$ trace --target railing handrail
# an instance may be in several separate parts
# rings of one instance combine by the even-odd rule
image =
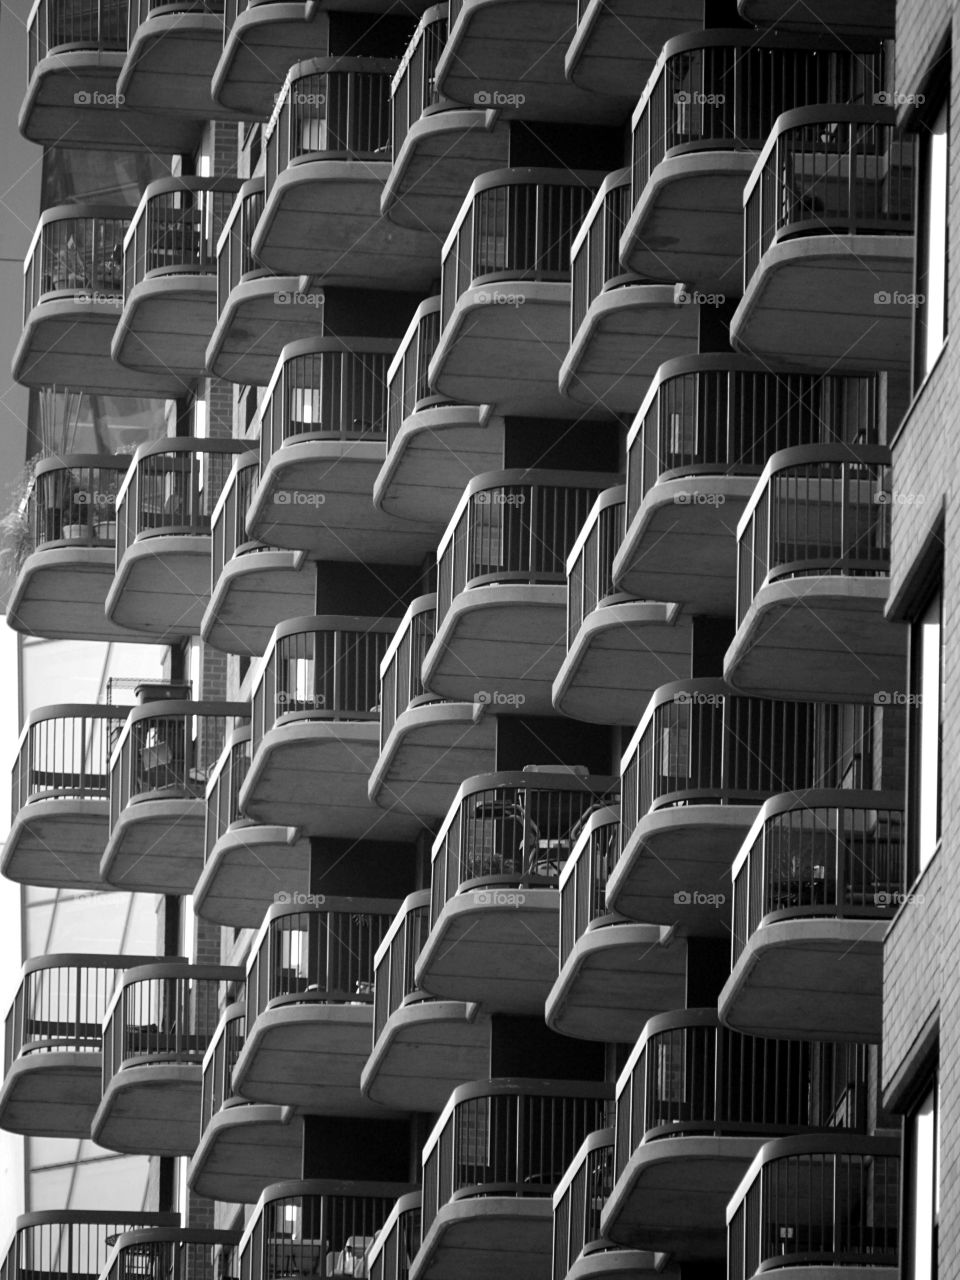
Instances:
[[[397,898],[386,898],[333,894],[329,895],[316,895],[313,902],[274,902],[269,906],[249,948],[245,972],[248,977],[260,958],[259,953],[275,921],[288,916],[347,914],[374,914],[394,916],[397,911]]]
[[[575,871],[584,850],[589,847],[590,839],[598,828],[619,823],[620,819],[620,807],[615,805],[608,805],[591,813],[579,833],[568,858],[561,869],[558,884],[561,891]]]
[[[578,256],[590,234],[593,222],[602,214],[606,199],[612,190],[625,186],[629,186],[631,171],[629,166],[610,172],[601,184],[587,213],[571,244],[570,254],[571,262]]]
[[[290,93],[296,83],[310,76],[334,73],[379,73],[392,77],[397,67],[398,59],[372,55],[344,55],[328,54],[298,61],[290,66],[276,95],[276,100],[269,119],[263,124],[262,137],[264,152],[278,125],[278,121],[288,106]],[[316,150],[303,152],[300,158],[323,153]]]
[[[44,457],[37,462],[34,469],[34,478],[47,473],[84,467],[98,468],[103,470],[112,469],[119,471],[127,469],[132,461],[131,454],[67,453]]]
[[[614,1127],[608,1127],[594,1131],[588,1135],[574,1156],[557,1187],[553,1196],[553,1208],[556,1210],[578,1173],[581,1166],[590,1154],[594,1151],[608,1147],[612,1153],[614,1145]]]
[[[130,225],[124,237],[123,246],[124,253],[133,241],[139,223],[144,216],[151,202],[161,196],[169,194],[182,194],[186,192],[217,193],[238,193],[244,181],[232,176],[222,176],[200,177],[194,176],[172,177],[168,176],[153,180],[144,188],[139,202],[132,214]]]
[[[425,30],[439,21],[448,19],[449,3],[445,2],[432,5],[424,11],[413,34],[410,38],[391,81],[391,97],[395,94],[400,82],[416,55],[419,44]]]
[[[582,553],[602,512],[610,507],[626,502],[626,483],[621,483],[604,490],[598,495],[567,557],[566,572],[569,577],[576,562]]]
[[[249,450],[242,454],[238,454],[225,481],[210,518],[211,528],[223,517],[223,508],[233,499],[233,492],[241,472],[251,467],[258,467],[260,460],[258,451]]]
[[[147,1243],[220,1244],[233,1245],[240,1244],[241,1231],[220,1230],[190,1227],[148,1227],[139,1228],[120,1234],[113,1245],[113,1250],[105,1270],[107,1274],[114,1257],[125,1249],[138,1244]]]
[[[36,708],[28,712],[18,740],[18,754],[25,742],[30,729],[36,725],[51,720],[57,720],[83,717],[89,719],[117,720],[124,719],[133,708],[125,706],[112,707],[100,704],[65,703],[63,704],[51,704]]]
[[[231,762],[233,752],[238,745],[251,740],[252,728],[248,723],[235,728],[227,736],[223,747],[209,773],[205,798],[209,799],[212,791],[224,770]]]
[[[168,720],[181,716],[185,719],[194,716],[216,716],[247,718],[250,713],[249,703],[245,702],[170,700],[160,700],[135,706],[131,708],[111,753],[108,767],[112,772],[123,748],[131,734],[133,726],[143,720],[155,719]]]
[[[151,964],[155,958],[148,955],[118,955],[114,953],[51,953],[26,959],[21,966],[21,979],[34,972],[52,969],[75,968],[112,968],[120,971]]]
[[[748,528],[773,476],[779,472],[808,464],[831,463],[840,463],[853,466],[862,465],[892,466],[892,449],[883,445],[864,445],[851,443],[796,446],[776,451],[768,459],[758,478],[753,492],[738,523],[736,534],[739,543]]]
[[[209,1064],[213,1059],[231,1023],[246,1019],[246,1004],[242,1000],[232,1002],[224,1008],[216,1026],[212,1032],[210,1041],[205,1051],[202,1063],[202,1071],[206,1074]]]
[[[746,699],[757,695],[741,693],[729,686],[723,679],[714,677],[689,677],[667,683],[657,688],[652,694],[639,723],[621,757],[620,763],[621,777],[638,748],[658,708],[667,703],[674,701],[678,694],[689,693]]]
[[[389,354],[396,358],[398,340],[394,338],[380,338],[360,336],[329,336],[300,339],[287,343],[282,347],[269,381],[266,386],[260,405],[251,422],[251,429],[262,428],[263,419],[269,411],[271,401],[282,377],[285,366],[293,360],[305,355],[321,355],[329,352],[350,355]]]
[[[719,1031],[724,1029],[716,1008],[704,1007],[670,1011],[652,1017],[647,1021],[622,1070],[616,1081],[615,1091],[618,1098],[624,1088],[628,1088],[632,1076],[638,1062],[642,1056],[650,1039],[661,1032],[690,1027],[703,1027]]]
[[[263,193],[265,186],[265,178],[262,174],[242,182],[238,190],[236,197],[226,218],[216,244],[215,255],[219,258],[233,230],[234,223],[243,213],[245,201],[251,196]]]
[[[435,592],[416,597],[410,604],[400,621],[399,625],[393,638],[388,646],[380,665],[380,673],[381,679],[392,663],[407,631],[414,618],[436,609],[437,596]]]
[[[44,229],[53,222],[90,219],[116,220],[131,219],[135,212],[135,207],[79,203],[54,206],[43,211],[40,215],[24,259],[24,275],[29,270]]]
[[[420,1212],[422,1208],[422,1191],[418,1188],[399,1197],[392,1208],[367,1255],[370,1270],[375,1259],[379,1256],[401,1217],[412,1212]]]
[[[397,1198],[415,1193],[415,1189],[410,1182],[366,1181],[355,1179],[328,1179],[312,1178],[308,1179],[278,1181],[269,1185],[262,1191],[248,1220],[243,1235],[243,1245],[252,1233],[252,1227],[262,1215],[265,1208],[274,1201],[302,1197],[344,1196]]]
[[[257,683],[266,661],[277,641],[291,635],[338,630],[358,630],[389,633],[395,630],[399,622],[398,618],[375,617],[360,615],[338,614],[325,614],[323,615],[308,615],[285,620],[277,625],[273,631],[262,661],[263,665],[254,682]]]
[[[387,381],[388,387],[398,371],[402,368],[405,353],[410,344],[416,340],[420,324],[425,317],[431,314],[439,314],[442,306],[442,295],[436,294],[424,299],[418,306],[412,317],[404,334],[400,340],[400,344],[387,370]]]
[[[15,1220],[14,1235],[31,1227],[47,1225],[119,1225],[123,1223],[142,1224],[145,1218],[158,1220],[157,1227],[180,1225],[180,1215],[178,1211],[154,1211],[150,1212],[61,1209],[28,1212],[17,1216]]]
[[[170,957],[126,970],[117,986],[104,1014],[103,1024],[104,1030],[113,1018],[127,988],[148,981],[187,980],[218,981],[243,985],[246,976],[244,968],[230,966],[192,963],[185,957]]]
[[[408,916],[414,911],[425,908],[429,908],[431,899],[431,890],[427,888],[410,893],[403,901],[394,919],[384,936],[374,955],[374,968],[378,966],[388,953],[393,941],[403,930],[406,924]]]
[[[243,440],[189,436],[191,437],[168,437],[139,445],[132,457],[131,462],[123,481],[117,493],[117,507],[125,499],[129,488],[135,481],[139,465],[145,458],[166,454],[241,454],[249,452],[249,444]]]

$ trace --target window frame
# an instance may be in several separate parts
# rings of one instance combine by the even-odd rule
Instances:
[[[923,592],[918,599],[910,621],[908,674],[909,680],[907,747],[907,889],[919,879],[936,856],[942,841],[943,768],[943,561],[939,556],[930,569]],[[924,782],[924,760],[926,745],[923,692],[926,663],[924,632],[931,624],[931,613],[937,609],[937,755],[935,775],[936,809],[932,841],[921,840],[926,829],[921,814],[926,800],[929,804],[928,786]]]
[[[943,299],[939,342],[933,351],[927,343],[929,308],[926,302],[915,305],[912,341],[912,385],[914,392],[918,391],[934,369],[949,337],[950,238],[949,233],[950,136],[951,122],[950,99],[951,60],[948,46],[937,58],[924,83],[924,94],[918,96],[922,100],[913,117],[912,131],[919,135],[915,197],[916,248],[914,266],[914,296],[927,298],[929,293],[928,278],[930,274],[929,252],[931,223],[926,215],[925,197],[927,193],[937,126],[944,115],[943,204]]]
[[[939,1065],[939,1046],[918,1075],[916,1088],[912,1091],[910,1104],[905,1108],[902,1137],[901,1268],[904,1280],[939,1280],[939,1237],[940,1187],[942,1171],[941,1152],[941,1076]],[[930,1175],[930,1250],[929,1265],[922,1270],[917,1269],[917,1246],[920,1239],[917,1206],[920,1169],[916,1162],[918,1142],[918,1123],[929,1100],[932,1121]]]

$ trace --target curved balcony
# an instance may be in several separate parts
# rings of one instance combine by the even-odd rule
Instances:
[[[873,698],[902,684],[907,666],[907,627],[883,617],[889,590],[892,470],[890,449],[877,446],[823,445],[777,452],[770,458],[738,527],[737,632],[724,661],[724,677],[740,691],[802,697],[812,692],[842,699]]]
[[[168,1156],[190,1155],[196,1146],[202,1089],[202,1061],[218,1023],[222,991],[243,989],[243,969],[189,964],[184,959],[167,959],[126,970],[112,998],[103,1023],[103,1069],[102,1098],[93,1120],[91,1135],[98,1145],[120,1152]]]
[[[298,1107],[320,1115],[385,1115],[384,1111],[361,1096],[360,1075],[370,1051],[373,1020],[374,957],[400,905],[392,900],[307,894],[271,905],[251,948],[247,966],[245,1043],[233,1070],[233,1088],[248,1101]]]
[[[824,1039],[880,1042],[882,1037],[883,937],[902,900],[906,880],[903,797],[895,792],[804,792],[802,802],[792,795],[776,796],[765,802],[733,866],[732,970],[717,1005],[724,1024],[744,1032],[776,1036],[798,1034]]]
[[[211,1275],[214,1256],[237,1246],[241,1237],[240,1232],[175,1227],[128,1230],[118,1234],[99,1280],[131,1280],[135,1277],[162,1277],[166,1280],[191,1280],[197,1276]]]
[[[290,66],[307,53],[323,53],[329,31],[324,22],[311,22],[310,6],[296,0],[224,0],[223,27],[221,51],[208,88],[213,103],[247,118],[262,121],[268,120],[277,100],[277,92]],[[344,10],[352,6],[344,2]]]
[[[115,571],[116,495],[130,461],[126,455],[67,454],[38,461],[28,500],[28,518],[33,548],[21,565],[7,605],[7,623],[16,630],[49,639],[130,639],[129,633],[109,623],[104,614],[104,602]]]
[[[588,816],[559,877],[559,974],[546,1001],[545,1018],[548,1026],[560,1034],[582,1039],[615,1043],[633,1043],[650,1017],[683,1004],[686,995],[687,945],[666,926],[636,923],[606,910],[605,894],[607,880],[619,854],[620,808],[615,805],[598,809]]]
[[[607,174],[575,233],[570,251],[571,277],[569,348],[564,351],[558,374],[560,392],[577,403],[633,415],[663,362],[696,354],[699,348],[702,307],[707,305],[707,298],[679,283],[649,283],[620,265],[620,239],[630,210],[630,170],[625,168]],[[654,276],[666,275],[662,267]]]
[[[433,999],[417,987],[415,965],[429,933],[430,889],[407,896],[374,958],[374,996],[373,1049],[361,1076],[361,1091],[374,1102],[403,1111],[439,1112],[456,1085],[489,1069],[490,1031],[488,1019],[479,1016],[478,1005],[459,1001]]]
[[[371,801],[387,809],[397,805],[424,818],[440,818],[446,813],[462,779],[493,764],[497,721],[493,716],[477,715],[478,703],[447,701],[425,691],[421,677],[422,663],[436,633],[436,594],[413,600],[386,652],[380,670],[380,752],[370,776],[368,791]]]
[[[429,521],[441,532],[456,507],[466,481],[474,475],[498,466],[503,459],[503,421],[491,415],[490,406],[453,404],[430,390],[428,367],[435,352],[440,332],[440,295],[423,300],[416,312],[387,371],[386,456],[373,488],[373,503],[386,513],[408,520]]]
[[[265,174],[265,205],[251,244],[255,258],[275,271],[322,276],[325,285],[400,290],[425,289],[435,277],[439,237],[419,226],[412,230],[387,220],[380,210],[381,195],[390,171],[390,79],[397,65],[394,59],[363,57],[323,57],[295,63],[288,72],[270,120],[264,130]]]
[[[743,296],[730,323],[730,342],[758,358],[816,371],[909,370],[915,309],[914,286],[914,201],[917,137],[895,128],[895,107],[805,107],[779,116],[744,191],[745,233]]]
[[[195,1195],[229,1203],[253,1204],[270,1183],[294,1176],[301,1171],[303,1127],[290,1108],[245,1102],[234,1089],[233,1072],[244,1043],[246,1005],[241,1001],[226,1007],[204,1057],[202,1069],[202,1093],[199,1143],[189,1165],[186,1181]]]
[[[570,246],[604,176],[602,172],[539,168],[507,168],[485,173],[473,181],[442,249],[441,329],[437,348],[429,367],[429,384],[434,392],[456,402],[490,405],[496,414],[572,419],[583,415],[558,388],[558,373],[569,343],[570,281]],[[525,57],[533,58],[529,45],[513,45]],[[513,28],[513,16],[502,30],[509,34]]]
[[[433,845],[430,932],[415,966],[415,981],[421,990],[446,999],[480,1003],[486,1013],[542,1014],[544,1003],[556,978],[560,872],[591,813],[599,807],[615,780],[587,775],[585,771],[533,767],[522,772],[501,772],[473,777],[463,783]]]
[[[369,1280],[408,1280],[410,1265],[419,1248],[421,1235],[421,1194],[418,1190],[399,1197],[367,1253],[367,1269]]]
[[[727,1211],[728,1233],[727,1254],[730,1280],[751,1280],[762,1275],[798,1280],[818,1273],[844,1278],[869,1277],[873,1280],[895,1280],[899,1276],[900,1200],[900,1142],[894,1138],[837,1136],[778,1138],[763,1145],[734,1194]]]
[[[789,28],[811,29],[819,32],[825,28],[847,32],[860,32],[892,37],[895,33],[895,0],[806,0],[802,6],[797,6],[790,0],[738,0],[738,10],[745,19],[760,26],[768,25]]]
[[[201,639],[220,651],[249,657],[262,655],[277,624],[292,616],[299,616],[313,604],[316,590],[315,576],[308,569],[306,552],[269,547],[246,534],[246,520],[259,480],[259,456],[255,451],[236,456],[211,518],[211,595],[200,626]]]
[[[615,587],[641,599],[674,599],[700,615],[728,616],[734,613],[737,564],[735,529],[769,457],[779,449],[812,444],[879,440],[886,411],[884,375],[853,376],[771,372],[766,365],[737,356],[703,355],[662,365],[635,419],[627,440],[626,532],[612,568]]]
[[[371,492],[385,455],[387,369],[396,350],[396,339],[316,337],[284,346],[258,413],[261,474],[246,517],[249,534],[272,545],[309,551],[320,560],[416,564],[436,547],[435,526],[390,516],[372,505]]]
[[[30,711],[20,737],[12,777],[11,828],[5,844],[0,869],[5,877],[23,884],[49,888],[103,889],[99,862],[109,833],[109,785],[108,764],[114,739],[119,734],[128,710],[83,704],[59,704]]]
[[[102,1020],[114,989],[125,968],[149,962],[150,957],[57,954],[30,959],[24,963],[20,985],[6,1018],[4,1075],[0,1096],[0,1127],[9,1132],[38,1137],[89,1138],[91,1122],[101,1099]]]
[[[654,12],[649,0],[577,0],[576,27],[565,53],[565,73],[568,80],[591,92],[624,99],[622,117],[626,118],[643,91],[656,60],[657,53],[667,41],[689,30],[699,29],[703,22],[703,9],[698,0],[658,0]]]
[[[97,1280],[109,1256],[113,1240],[122,1232],[143,1227],[178,1227],[180,1218],[177,1212],[162,1213],[82,1210],[47,1210],[19,1215],[15,1221],[14,1235],[0,1269],[3,1280],[63,1280],[67,1275],[73,1280]]]
[[[693,32],[671,39],[663,49],[632,116],[631,210],[620,244],[623,266],[644,276],[677,278],[700,288],[735,296],[740,288],[744,244],[743,189],[778,115],[791,109],[834,101],[871,101],[884,85],[883,49],[881,42],[826,36],[823,30],[807,36],[733,29]]]
[[[688,620],[681,614],[680,605],[637,600],[613,587],[612,566],[624,534],[625,486],[617,485],[600,493],[567,559],[567,608],[566,655],[553,684],[552,700],[555,710],[579,720],[603,724],[636,725],[651,695],[666,677],[680,678],[690,667],[691,635]]]
[[[167,641],[198,634],[210,591],[211,517],[236,455],[246,452],[241,440],[167,438],[139,446],[117,496],[116,572],[105,602],[107,620],[121,627],[143,633],[145,639]]]
[[[489,472],[469,481],[438,549],[437,631],[423,662],[422,677],[426,691],[457,701],[477,703],[478,714],[552,714],[552,685],[563,661],[566,605],[565,560],[599,492],[617,482],[619,476],[598,472],[526,469]]]
[[[549,1280],[551,1268],[552,1196],[583,1140],[603,1123],[611,1094],[610,1086],[570,1081],[488,1080],[459,1086],[451,1095],[423,1149],[422,1245],[410,1268],[410,1280],[428,1280],[449,1275],[496,1274],[506,1280]]]
[[[203,865],[206,780],[234,723],[250,713],[247,703],[168,700],[137,705],[130,712],[111,754],[109,769],[109,833],[100,866],[103,882],[133,892],[191,895]]]
[[[123,240],[123,308],[111,344],[111,358],[124,367],[166,381],[166,394],[175,398],[188,392],[192,382],[206,373],[204,353],[216,323],[216,243],[241,184],[238,179],[175,177],[158,179],[147,186]],[[183,18],[178,4],[155,6],[151,12],[176,20]],[[151,0],[138,0],[144,9]],[[200,10],[200,16],[213,16]]]
[[[601,1233],[615,1243],[672,1254],[678,1263],[723,1257],[725,1253],[725,1207],[765,1140],[783,1135],[864,1131],[867,1115],[867,1058],[863,1049],[795,1040],[770,1040],[745,1036],[720,1026],[712,1009],[688,1009],[651,1019],[626,1064],[616,1088],[615,1183],[601,1218]]]
[[[902,748],[905,721],[902,707],[761,699],[735,694],[721,680],[699,679],[666,684],[654,695],[622,759],[621,854],[607,883],[607,907],[633,919],[679,925],[684,934],[723,937],[729,934],[731,906],[730,866],[754,823],[760,805],[775,794],[842,787],[846,790],[903,787]]]

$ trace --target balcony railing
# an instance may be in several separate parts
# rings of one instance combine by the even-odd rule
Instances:
[[[0,1270],[1,1280],[97,1280],[109,1256],[112,1240],[122,1232],[144,1227],[176,1227],[179,1223],[179,1213],[163,1213],[79,1210],[54,1210],[24,1214],[18,1218],[14,1236]]]
[[[250,252],[253,234],[264,208],[264,180],[262,176],[245,181],[240,188],[216,246],[217,266],[217,315],[222,317],[231,291],[246,277],[265,276],[273,273],[261,266]],[[225,22],[224,31],[225,39],[230,29]]]
[[[640,1144],[687,1136],[744,1137],[842,1129],[860,1131],[866,1126],[868,1061],[865,1046],[761,1038],[745,1035],[719,1025],[715,1009],[690,1009],[656,1016],[647,1023],[618,1080],[616,1092],[615,1172],[618,1179]]]
[[[623,270],[620,259],[619,243],[630,212],[630,170],[620,169],[609,174],[603,181],[571,245],[571,342],[576,335],[592,302],[602,292],[637,282],[637,276]]]
[[[374,1047],[392,1014],[411,998],[423,998],[415,982],[415,966],[429,933],[430,890],[420,890],[406,898],[385,936],[374,958],[374,1009],[373,1042]]]
[[[614,559],[623,539],[625,528],[625,487],[621,485],[608,489],[599,495],[571,549],[566,565],[567,579],[567,649],[571,647],[586,617],[596,608],[632,598],[615,590],[612,572]]]
[[[769,459],[738,529],[737,621],[742,623],[761,588],[775,582],[812,575],[886,576],[890,568],[891,508],[889,501],[892,472],[890,449],[878,446],[815,446],[779,451]]]
[[[759,475],[770,456],[778,450],[799,446],[851,442],[864,445],[878,444],[883,428],[882,376],[876,375],[772,373],[756,362],[737,356],[707,355],[675,359],[661,366],[632,425],[627,442],[626,523],[630,526],[645,496],[657,482],[700,475]]]
[[[212,275],[216,270],[216,245],[225,221],[232,208],[241,184],[238,179],[220,178],[175,177],[156,180],[146,187],[123,242],[123,289],[125,299],[145,278],[172,275],[195,274]],[[152,4],[150,0],[140,0],[142,7],[153,13],[214,12],[203,4]]]
[[[744,290],[748,286],[765,252],[774,244],[798,235],[838,236],[891,234],[912,235],[914,228],[914,192],[916,176],[917,136],[896,129],[894,107],[820,106],[787,111],[777,119],[745,188]]]
[[[387,400],[386,435],[388,452],[396,440],[403,422],[413,413],[439,404],[448,403],[443,396],[431,392],[428,379],[429,364],[436,350],[440,331],[440,297],[438,295],[427,299],[420,304],[389,366],[387,374]]]
[[[369,1280],[408,1280],[411,1263],[419,1248],[421,1237],[421,1193],[417,1191],[400,1197],[391,1211],[367,1256]]]
[[[578,941],[594,922],[609,917],[605,895],[607,881],[619,856],[620,842],[620,809],[614,806],[607,806],[589,814],[560,876],[560,944],[559,967],[563,967]]]
[[[246,516],[259,480],[259,455],[251,452],[234,457],[232,468],[218,499],[211,518],[211,594],[215,589],[226,566],[236,556],[266,549],[264,545],[248,537],[246,533]]]
[[[867,1276],[877,1267],[899,1267],[900,1171],[900,1140],[835,1136],[784,1138],[765,1144],[732,1200],[728,1213],[728,1280],[752,1280],[756,1276],[776,1273],[781,1268],[864,1268]]]
[[[761,925],[789,919],[820,918],[890,919],[898,909],[905,880],[904,814],[902,797],[892,793],[808,792],[800,800],[795,796],[776,796],[765,803],[733,866],[733,910],[732,965],[736,965],[750,938]]]
[[[250,766],[251,756],[250,745],[251,731],[248,724],[234,729],[228,738],[225,746],[211,773],[206,788],[205,847],[205,862],[217,842],[234,823],[245,822],[239,806],[239,793]]]
[[[151,18],[161,16],[184,16],[194,14],[199,15],[208,14],[219,16],[224,12],[223,0],[131,0],[129,14],[128,43],[132,44],[137,29]]]
[[[204,1056],[202,1068],[202,1087],[200,1129],[201,1137],[214,1117],[224,1108],[243,1101],[235,1092],[232,1081],[232,1074],[244,1043],[245,1023],[245,1004],[237,1001],[226,1008],[218,1024]]]
[[[411,603],[387,649],[380,668],[380,747],[382,751],[399,717],[410,708],[443,700],[424,690],[421,676],[422,664],[436,633],[436,594],[431,594],[417,598]]]
[[[475,178],[445,243],[442,251],[441,328],[448,324],[458,299],[468,288],[505,281],[558,282],[570,281],[570,247],[605,175],[601,172],[537,168],[499,169]]]
[[[422,1231],[425,1239],[440,1209],[455,1199],[486,1196],[511,1197],[552,1196],[586,1136],[604,1125],[611,1092],[609,1085],[567,1081],[493,1080],[461,1085],[452,1094],[424,1147]]]
[[[29,518],[35,549],[86,546],[113,547],[116,539],[116,508],[117,494],[131,459],[126,455],[69,454],[42,459],[37,465],[29,499]]]
[[[89,50],[94,53],[125,52],[127,47],[128,5],[126,0],[59,0],[36,0],[27,20],[28,80],[32,79],[39,62],[51,53]]]
[[[31,311],[38,303],[67,298],[98,303],[111,302],[119,305],[122,300],[122,260],[124,239],[132,217],[132,209],[97,205],[73,204],[48,209],[42,213],[25,259],[23,321],[25,326]]]
[[[161,1277],[165,1280],[214,1280],[214,1259],[216,1251],[239,1241],[241,1233],[178,1227],[143,1229],[123,1232],[117,1239],[100,1280],[131,1280],[135,1277]]]
[[[411,127],[423,116],[446,104],[437,91],[435,81],[436,68],[446,43],[448,32],[447,16],[448,6],[444,2],[425,10],[391,84],[392,126],[392,155],[395,160]]]
[[[431,925],[436,923],[445,904],[457,894],[471,890],[525,886],[557,886],[561,869],[570,855],[591,813],[601,807],[603,796],[616,785],[613,779],[539,770],[527,772],[504,772],[477,776],[463,782],[434,843],[432,855]]]
[[[602,1210],[613,1186],[614,1154],[614,1130],[607,1128],[591,1133],[586,1139],[557,1187],[553,1204],[554,1225],[552,1263],[552,1280],[565,1280],[569,1271],[581,1256],[615,1247],[601,1238],[600,1225]]]
[[[54,799],[81,800],[106,800],[109,796],[108,764],[113,744],[126,718],[127,709],[79,704],[58,704],[51,707],[39,708],[29,714],[18,744],[18,751],[12,774],[12,816],[31,801]]]

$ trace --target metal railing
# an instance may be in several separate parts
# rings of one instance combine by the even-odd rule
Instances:
[[[369,1280],[408,1280],[411,1264],[420,1246],[421,1234],[421,1194],[419,1190],[400,1197],[391,1211],[367,1255],[368,1273]]]
[[[814,446],[779,451],[769,459],[740,521],[737,533],[738,562],[736,608],[738,626],[743,622],[760,589],[775,582],[808,575],[887,576],[890,569],[891,507],[888,500],[893,472],[890,448],[875,446]]]
[[[423,661],[436,633],[436,594],[429,594],[413,600],[388,646],[380,667],[380,749],[383,750],[399,717],[413,707],[444,700],[425,690],[421,678]]]
[[[428,8],[423,14],[391,83],[392,131],[392,155],[395,162],[411,126],[423,116],[448,105],[437,91],[435,79],[437,64],[446,44],[448,32],[447,16],[448,4],[442,3]]]
[[[24,262],[23,322],[25,327],[31,311],[40,302],[73,297],[95,303],[114,303],[118,308],[122,301],[122,268],[123,242],[133,213],[130,209],[112,206],[74,204],[54,207],[42,212]]]
[[[560,874],[560,944],[559,965],[562,969],[578,941],[595,922],[610,918],[605,895],[607,881],[619,857],[620,845],[620,811],[618,806],[606,806],[589,815]]]
[[[403,423],[412,413],[440,404],[449,403],[444,396],[434,393],[429,386],[428,369],[439,340],[440,326],[440,296],[436,295],[423,301],[417,309],[395,355],[391,361],[387,373],[387,393],[386,438],[388,451],[396,441]]]
[[[864,1131],[867,1119],[868,1053],[865,1046],[763,1038],[737,1033],[719,1024],[715,1009],[689,1009],[656,1016],[648,1021],[616,1085],[615,1172],[618,1179],[639,1145],[682,1136],[752,1136],[836,1130]]]
[[[790,795],[776,796],[765,802],[733,865],[733,909],[732,966],[736,965],[753,933],[763,925],[796,918],[891,918],[897,911],[906,879],[903,797],[894,793],[817,791],[805,793],[802,800]]]
[[[773,244],[798,235],[848,236],[858,234],[914,234],[914,194],[917,166],[917,135],[897,130],[895,107],[818,107],[789,110],[778,118],[745,187],[744,282],[745,292],[765,253]]]
[[[417,891],[406,898],[386,933],[374,957],[374,1002],[373,1039],[374,1047],[393,1013],[409,1000],[426,998],[417,987],[415,980],[415,966],[429,933],[430,901],[430,889]]]
[[[122,1232],[145,1227],[178,1227],[180,1219],[177,1212],[162,1213],[82,1210],[48,1210],[21,1215],[17,1218],[14,1235],[0,1268],[0,1280],[97,1280],[109,1256],[113,1239]]]
[[[670,360],[661,366],[635,418],[627,439],[626,519],[628,528],[646,495],[658,481],[701,475],[759,475],[770,456],[778,450],[806,445],[839,444],[875,445],[883,438],[886,410],[884,375],[771,373],[764,365],[741,356],[701,355]]]
[[[567,622],[566,643],[569,651],[587,615],[599,607],[629,599],[628,595],[616,591],[613,580],[613,563],[625,533],[625,485],[616,485],[599,495],[573,545],[566,562],[567,586]]]
[[[145,189],[123,241],[123,293],[126,300],[137,285],[148,277],[189,274],[213,275],[216,270],[216,244],[241,186],[240,180],[233,178],[168,177],[153,181]],[[151,11],[180,12],[178,5],[153,5]],[[185,6],[190,11],[208,11],[203,4]],[[140,0],[145,9],[151,0]]]
[[[215,1270],[216,1250],[238,1244],[240,1232],[177,1227],[144,1229],[123,1232],[118,1236],[99,1280],[134,1280],[138,1278],[170,1280],[230,1280],[230,1277],[219,1277]]]
[[[113,547],[116,536],[116,506],[117,494],[131,460],[127,455],[67,454],[60,457],[44,458],[37,464],[29,498],[29,518],[35,549],[84,546]]]
[[[522,886],[557,886],[560,874],[591,813],[603,806],[603,798],[616,786],[616,780],[605,777],[580,777],[575,774],[536,769],[526,772],[504,772],[482,775],[465,780],[443,822],[432,849],[431,926],[436,923],[445,904],[460,892]]]
[[[251,762],[251,751],[250,746],[251,730],[248,724],[234,729],[229,736],[222,752],[211,772],[206,789],[205,837],[204,841],[205,863],[218,841],[234,823],[246,823],[239,806],[239,794]]]
[[[219,16],[224,13],[224,0],[130,0],[129,11],[128,44],[132,46],[135,34],[139,27],[154,17],[195,14],[208,14]]]
[[[62,52],[88,50],[96,53],[125,52],[127,48],[128,14],[128,0],[35,0],[27,20],[28,81],[32,78],[40,61],[55,51]]]
[[[264,544],[249,538],[246,532],[246,516],[259,480],[259,455],[253,451],[235,457],[229,474],[211,516],[211,596],[225,568],[236,556],[266,549]]]
[[[273,275],[254,258],[251,251],[253,234],[264,208],[264,178],[260,176],[243,182],[236,197],[216,246],[217,268],[217,313],[219,318],[223,314],[231,291],[246,277]],[[229,29],[225,24],[225,36]]]
[[[630,170],[625,168],[610,173],[603,181],[587,212],[571,246],[571,343],[575,337],[591,304],[600,293],[623,285],[637,283],[639,277],[624,270],[621,264],[619,244],[630,212]]]
[[[113,744],[123,725],[128,709],[81,704],[57,704],[30,712],[19,739],[17,755],[12,772],[12,817],[30,801],[53,799],[86,800],[106,800],[109,796],[108,764]]]
[[[484,174],[474,180],[442,249],[441,328],[448,324],[458,299],[467,289],[483,284],[507,281],[565,282],[570,280],[570,247],[606,174],[601,172],[538,168],[504,168]]]
[[[779,1138],[763,1145],[728,1207],[728,1280],[750,1280],[761,1274],[774,1274],[781,1268],[819,1267],[827,1269],[888,1267],[896,1270],[899,1260],[900,1182],[900,1141],[892,1138],[858,1138],[840,1136]]]
[[[207,1048],[202,1062],[202,1081],[200,1131],[201,1137],[212,1119],[224,1108],[234,1104],[242,1104],[244,1100],[234,1091],[232,1073],[244,1044],[245,1032],[245,1003],[236,1001],[225,1009]]]
[[[613,1187],[614,1153],[614,1130],[606,1127],[588,1135],[561,1180],[553,1197],[553,1229],[552,1280],[566,1280],[567,1274],[580,1257],[616,1247],[601,1237],[600,1223],[603,1207]]]

